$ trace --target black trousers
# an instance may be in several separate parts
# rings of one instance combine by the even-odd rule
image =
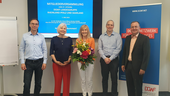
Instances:
[[[132,62],[129,61],[125,72],[126,72],[126,80],[127,84],[128,96],[142,96],[142,89],[143,79],[143,75],[139,75],[139,71],[134,71],[133,69]]]
[[[39,96],[39,95],[41,88],[41,82],[43,71],[41,68],[42,68],[43,60],[44,59],[40,59],[36,60],[26,60],[25,64],[27,69],[24,71],[24,85],[23,96],[30,96],[30,87],[33,73],[34,71],[35,77],[35,83],[34,92],[34,96]]]
[[[118,96],[117,87],[117,79],[118,65],[119,64],[118,57],[113,60],[108,64],[106,64],[103,58],[100,59],[101,67],[102,80],[103,94],[105,96],[107,95],[108,89],[108,80],[109,72],[110,72],[112,83],[112,87],[111,92],[112,96]]]

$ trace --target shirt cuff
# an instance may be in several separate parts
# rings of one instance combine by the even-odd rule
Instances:
[[[25,64],[25,60],[23,60],[25,59],[21,60],[21,64]]]
[[[112,61],[113,60],[113,56],[112,55],[109,59]]]
[[[43,62],[43,64],[46,64],[47,60],[48,59],[44,59]]]
[[[104,55],[102,55],[102,58],[105,59],[107,57]]]
[[[115,55],[112,55],[110,58],[111,61],[116,58]]]

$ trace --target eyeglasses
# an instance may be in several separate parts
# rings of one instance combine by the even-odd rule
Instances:
[[[31,25],[40,25],[37,23],[31,23]]]

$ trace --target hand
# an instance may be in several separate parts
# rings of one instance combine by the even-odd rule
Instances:
[[[25,64],[21,64],[21,68],[22,70],[26,70],[27,69]]]
[[[111,62],[110,58],[107,58],[107,56],[104,60],[106,64],[109,64]]]
[[[112,59],[108,58],[108,64],[112,61],[110,60]]]
[[[122,64],[121,68],[124,73],[125,70],[125,66],[123,65]]]
[[[141,75],[145,74],[145,71],[141,69],[140,70],[139,75]]]
[[[66,65],[70,63],[69,59],[68,61],[64,61],[64,65],[65,63]]]
[[[56,61],[55,63],[61,66],[65,66],[66,65],[60,62],[61,61]]]
[[[42,70],[46,69],[46,64],[43,63],[42,66],[41,70],[42,68]]]

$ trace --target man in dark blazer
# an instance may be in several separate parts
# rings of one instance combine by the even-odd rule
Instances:
[[[147,66],[149,62],[150,52],[150,44],[149,37],[146,36],[139,33],[140,31],[140,26],[139,22],[135,21],[134,20],[131,24],[131,32],[132,34],[126,37],[123,51],[123,55],[122,64],[121,68],[123,72],[126,71],[126,79],[128,92],[128,96],[142,96],[142,90],[143,76],[145,73]]]

